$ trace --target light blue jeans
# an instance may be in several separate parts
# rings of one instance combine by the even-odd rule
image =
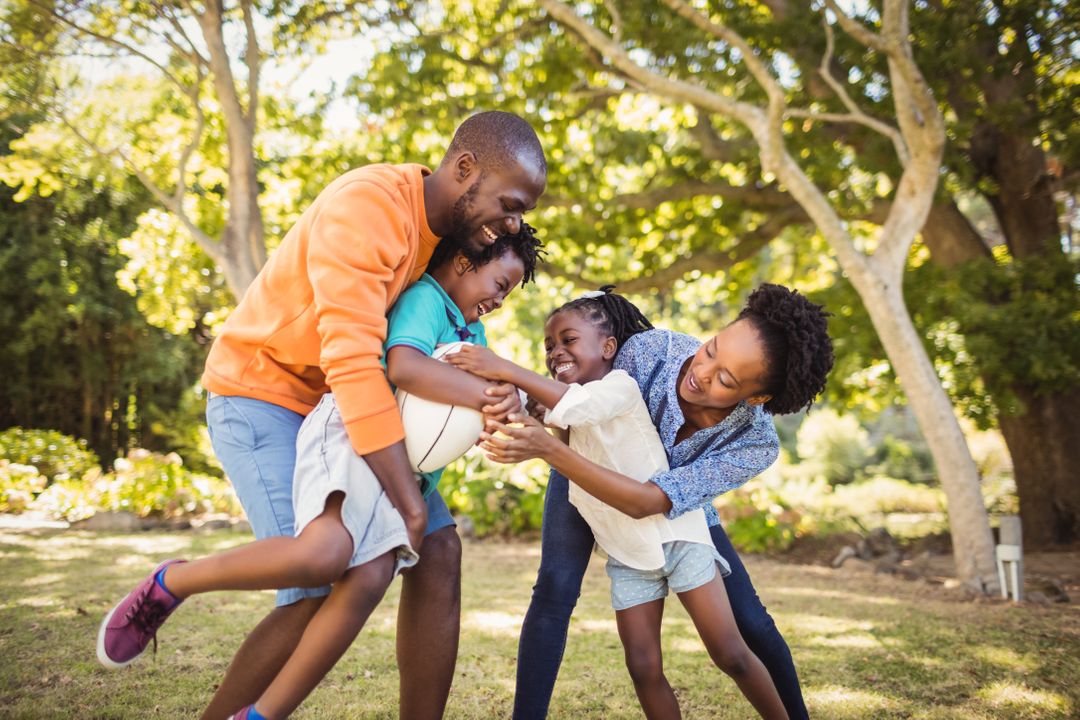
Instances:
[[[269,537],[294,535],[294,519],[292,487],[296,461],[296,439],[304,417],[296,412],[268,402],[240,396],[223,396],[210,393],[207,405],[207,423],[213,449],[233,486],[257,539]],[[425,535],[455,524],[443,498],[435,490],[426,499],[428,510],[428,524]],[[330,586],[316,588],[294,588],[278,590],[276,606],[288,605],[308,597],[321,597],[330,593]]]

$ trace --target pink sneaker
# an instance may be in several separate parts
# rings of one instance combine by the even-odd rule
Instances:
[[[97,644],[97,657],[106,668],[118,669],[126,666],[135,660],[153,639],[156,653],[156,632],[182,601],[175,598],[158,584],[155,576],[166,566],[186,561],[174,559],[162,563],[106,615],[100,627]]]

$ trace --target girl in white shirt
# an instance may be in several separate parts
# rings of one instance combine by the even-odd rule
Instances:
[[[599,547],[607,554],[612,598],[628,668],[647,718],[679,717],[678,703],[662,669],[660,630],[664,601],[669,588],[678,594],[716,665],[735,680],[742,692],[764,718],[788,718],[772,680],[759,659],[748,649],[736,625],[720,575],[728,573],[727,565],[714,548],[703,510],[688,512],[672,520],[661,514],[636,519],[601,501],[571,482],[570,499],[590,526]],[[623,371],[611,369],[617,350],[628,337],[653,327],[635,306],[608,288],[563,305],[549,316],[545,328],[546,363],[554,381],[520,367],[479,346],[468,346],[446,359],[455,366],[491,380],[514,383],[546,410],[545,424],[569,430],[569,446],[593,462],[628,476],[627,482],[643,482],[668,469],[667,456],[636,381]]]

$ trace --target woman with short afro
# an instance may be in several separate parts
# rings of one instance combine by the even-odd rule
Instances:
[[[614,367],[625,371],[637,381],[669,458],[671,469],[640,483],[589,461],[554,438],[532,419],[512,415],[523,427],[499,426],[500,435],[486,435],[485,448],[493,460],[512,463],[539,456],[552,466],[544,507],[541,564],[520,638],[514,720],[545,717],[566,642],[567,630],[593,546],[592,532],[568,498],[568,476],[590,494],[634,518],[663,513],[673,519],[699,507],[705,510],[713,543],[732,568],[724,583],[739,630],[751,650],[766,666],[790,718],[806,718],[807,713],[790,651],[753,587],[752,582],[723,529],[712,502],[717,496],[739,487],[769,467],[779,455],[779,441],[771,416],[797,412],[810,406],[823,389],[834,358],[827,327],[828,313],[798,292],[779,285],[764,284],[752,293],[736,319],[704,343],[688,335],[660,329],[642,330],[629,335],[619,346]],[[575,310],[604,323],[602,302]]]

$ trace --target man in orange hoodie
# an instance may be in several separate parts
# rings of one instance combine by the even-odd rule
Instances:
[[[296,436],[303,417],[332,389],[355,451],[367,461],[405,522],[413,547],[420,551],[420,562],[404,576],[399,609],[397,650],[400,675],[400,717],[439,718],[443,714],[455,667],[460,619],[460,543],[447,507],[436,491],[424,502],[404,451],[402,424],[379,358],[387,330],[386,313],[402,291],[423,273],[436,244],[448,241],[474,251],[492,243],[501,233],[518,233],[524,213],[532,209],[546,185],[546,161],[537,136],[528,123],[513,114],[495,111],[476,114],[461,124],[436,171],[417,165],[371,165],[347,172],[325,188],[301,216],[240,301],[211,348],[202,382],[209,393],[207,416],[213,447],[235,488],[257,538],[293,534],[292,491]],[[329,588],[280,590],[276,608],[247,636],[203,717],[219,719],[254,701],[282,667]],[[517,392],[510,385],[492,386],[489,413],[500,418],[517,407]]]

